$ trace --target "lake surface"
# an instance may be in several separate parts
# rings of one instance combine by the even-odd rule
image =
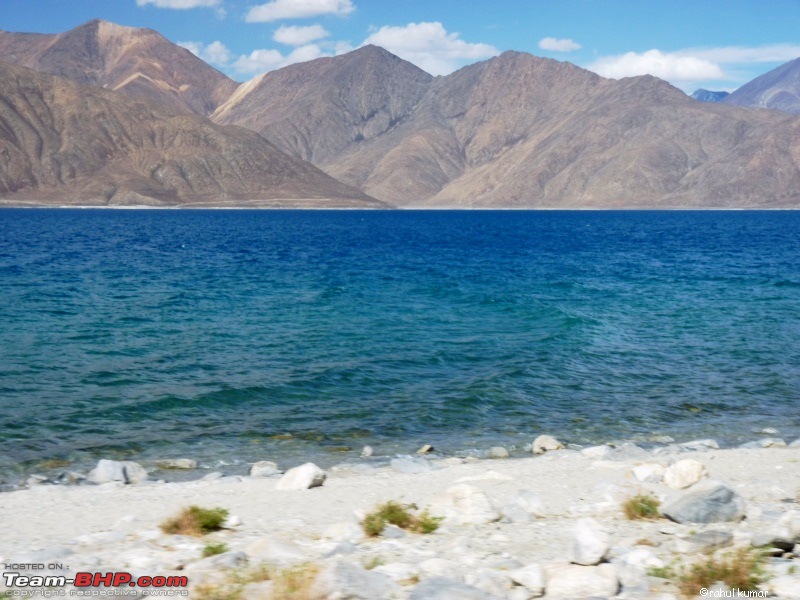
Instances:
[[[728,445],[764,437],[754,431],[775,427],[788,442],[800,436],[800,212],[382,211],[5,210],[0,213],[0,474],[9,481],[21,474],[62,468],[84,469],[101,457],[140,460],[185,456],[241,473],[248,461],[272,459],[285,468],[308,458],[327,465],[357,458],[362,445],[371,444],[379,456],[412,452],[424,442],[450,453],[478,453],[502,443],[521,452],[536,434],[549,433],[576,444],[712,437]]]

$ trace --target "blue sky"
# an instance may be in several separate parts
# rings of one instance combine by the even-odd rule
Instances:
[[[239,82],[290,63],[348,51],[367,43],[380,45],[436,75],[446,74],[460,67],[510,49],[571,62],[613,78],[649,73],[660,77],[689,92],[699,87],[730,91],[753,78],[800,55],[800,0],[528,0],[399,0],[392,3],[381,0],[0,0],[0,30],[54,33],[64,31],[96,17],[120,24],[156,29],[172,41],[185,46]]]

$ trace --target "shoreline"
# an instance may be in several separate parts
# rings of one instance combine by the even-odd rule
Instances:
[[[573,212],[683,212],[761,212],[784,211],[800,211],[800,206],[778,207],[741,207],[687,206],[620,206],[598,207],[589,206],[519,207],[506,207],[410,206],[364,207],[282,206],[209,206],[187,204],[167,206],[145,205],[42,205],[38,204],[22,205],[8,205],[0,204],[0,209],[18,209],[31,210],[36,209],[83,210],[209,210],[218,211],[222,210],[285,211],[341,211],[392,212],[396,211],[441,212],[447,211],[470,212],[552,212],[556,211]]]
[[[670,582],[647,574],[650,567],[693,559],[707,551],[697,536],[725,538],[724,549],[752,546],[758,536],[777,529],[800,513],[800,443],[793,447],[714,449],[706,441],[644,450],[632,445],[553,450],[525,458],[466,459],[417,457],[392,466],[345,465],[329,469],[323,485],[311,489],[279,490],[280,474],[264,477],[221,476],[178,483],[142,482],[134,485],[112,482],[94,486],[35,485],[30,489],[0,494],[0,558],[7,564],[50,564],[63,567],[63,572],[123,570],[140,575],[187,575],[190,597],[203,598],[197,587],[204,582],[233,588],[228,574],[264,563],[283,567],[310,564],[333,577],[334,586],[347,587],[346,577],[333,576],[343,569],[367,588],[385,590],[376,595],[334,596],[358,598],[425,598],[432,586],[476,588],[481,594],[443,597],[528,599],[539,595],[510,577],[510,572],[544,570],[546,598],[555,598],[561,569],[577,569],[583,575],[612,577],[616,591],[603,597],[672,600],[680,597]],[[744,503],[743,521],[682,524],[665,519],[631,522],[622,516],[621,502],[637,493],[650,493],[665,504],[702,486],[711,479],[724,482]],[[457,485],[475,495],[457,505],[438,530],[427,536],[392,530],[375,538],[364,537],[357,520],[381,503],[392,500],[442,512],[443,500]],[[166,535],[157,526],[188,505],[230,510],[229,526],[203,538]],[[578,526],[588,518],[600,525],[609,541],[600,565],[568,565]],[[768,586],[782,598],[795,598],[784,590],[800,589],[800,576],[788,567],[800,563],[791,550],[779,561],[768,564],[773,575]],[[680,462],[700,462],[703,473],[684,490],[652,474]],[[243,598],[271,598],[272,582],[251,582]],[[203,560],[200,553],[208,542],[225,544],[226,553]]]

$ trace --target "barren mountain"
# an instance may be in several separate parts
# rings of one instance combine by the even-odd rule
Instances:
[[[0,63],[0,203],[7,205],[33,204],[154,205],[344,206],[379,207],[384,205],[324,174],[312,165],[283,153],[254,132],[242,128],[217,126],[204,117],[165,111],[163,107],[113,92],[84,86],[18,66]]]
[[[729,92],[723,91],[712,91],[701,88],[691,94],[691,97],[702,102],[713,103],[721,101],[729,95]]]
[[[408,116],[422,97],[433,76],[377,46],[367,46],[342,56],[319,59],[270,72],[242,85],[211,117],[216,123],[240,125],[258,131],[283,150],[320,166],[335,164],[342,152],[354,145],[380,136]]]
[[[209,114],[236,89],[237,83],[199,59],[187,50],[172,43],[153,30],[126,27],[99,20],[93,20],[72,30],[56,35],[6,32],[0,30],[0,60],[28,67],[38,71],[63,77],[84,85],[108,88],[139,98],[157,102],[186,113]]]
[[[414,78],[414,83],[381,88],[380,93],[370,93],[370,85],[353,97],[353,78],[321,77],[322,72],[363,73],[354,80],[368,82],[372,73],[380,74],[379,81],[402,81],[415,71],[407,63],[379,49],[363,48],[348,55],[300,64],[267,75],[238,103],[223,105],[214,118],[259,130],[283,149],[312,161],[328,173],[380,199],[406,206],[540,207],[579,206],[615,207],[628,206],[800,206],[800,119],[778,114],[696,102],[664,81],[648,76],[612,81],[570,64],[512,51],[436,79]],[[370,128],[370,115],[386,113],[380,127]],[[361,98],[372,100],[362,107],[356,100]],[[359,135],[362,126],[370,133]]]
[[[748,107],[767,108],[793,114],[800,114],[800,58],[797,58],[755,79],[736,90],[722,101],[727,104]]]

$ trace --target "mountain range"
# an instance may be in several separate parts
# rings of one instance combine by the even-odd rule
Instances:
[[[155,32],[93,21],[61,35],[0,33],[0,59],[24,66],[0,65],[0,197],[3,201],[121,203],[297,205],[298,200],[314,206],[495,207],[763,207],[800,206],[800,117],[773,111],[697,102],[664,81],[648,76],[609,80],[568,63],[512,51],[438,78],[378,47],[366,46],[344,55],[292,65],[239,85]]]

